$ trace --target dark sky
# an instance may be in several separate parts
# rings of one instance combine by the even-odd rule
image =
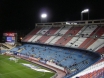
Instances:
[[[42,12],[46,12],[48,14],[47,21],[48,22],[56,22],[67,21],[80,20],[81,18],[81,11],[84,9],[89,8],[90,12],[89,10],[89,19],[103,19],[104,17],[104,4],[103,0],[0,0],[0,31],[7,29],[8,30],[25,29],[34,28],[35,23],[40,23],[41,21],[41,20],[40,16]],[[87,14],[84,14],[84,18],[86,21],[87,17]]]

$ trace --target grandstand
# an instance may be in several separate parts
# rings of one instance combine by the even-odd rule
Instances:
[[[103,60],[104,46],[104,20],[102,19],[100,20],[95,20],[77,21],[62,22],[46,23],[37,23],[35,29],[34,29],[28,34],[23,38],[21,47],[20,45],[10,50],[10,52],[14,54],[24,58],[25,59],[33,60],[37,62],[35,63],[42,63],[42,65],[51,66],[50,69],[53,67],[63,72],[67,74],[65,74],[62,76],[60,77],[65,78],[70,78],[70,77],[74,78],[76,77],[85,78],[95,78],[104,77],[104,68],[103,64],[104,58]],[[57,75],[56,78],[60,78],[59,74]],[[94,69],[97,68],[96,70]],[[57,71],[56,69],[56,73]],[[91,71],[88,71],[89,70]]]
[[[59,45],[67,47],[81,48],[94,51],[98,51],[98,52],[102,53],[102,51],[104,44],[103,37],[104,39],[104,29],[103,20],[90,20],[88,21],[74,21],[68,22],[71,24],[69,24],[65,22],[48,23],[38,24],[37,22],[36,26],[36,29],[35,29],[25,37],[22,41],[25,42],[42,43],[45,44],[55,45]],[[35,31],[36,30],[38,31]]]

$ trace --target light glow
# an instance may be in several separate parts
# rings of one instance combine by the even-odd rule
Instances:
[[[85,13],[89,12],[89,9],[86,9],[81,12],[81,13]]]
[[[21,40],[24,38],[20,37],[20,41]]]
[[[42,14],[41,16],[42,18],[46,18],[47,16],[47,14]]]

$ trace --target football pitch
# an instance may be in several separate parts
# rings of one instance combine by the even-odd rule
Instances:
[[[55,73],[45,68],[39,66],[35,64],[34,64],[22,59],[19,59],[18,62],[13,61],[9,60],[10,57],[9,56],[1,55],[0,56],[0,78],[48,78],[52,77]],[[36,66],[42,69],[44,69],[48,71],[49,71],[51,72],[46,72],[38,71],[34,70],[29,67],[23,65],[22,63],[29,64]]]

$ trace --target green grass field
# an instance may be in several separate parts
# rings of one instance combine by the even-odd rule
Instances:
[[[14,61],[10,61],[9,58],[9,56],[0,55],[0,78],[50,78],[51,77],[56,73],[52,72],[47,72],[49,73],[44,72],[40,72],[30,69],[30,68],[23,65],[20,63],[26,63],[31,64],[31,63],[25,60],[19,59],[19,60],[16,64]],[[41,67],[42,69],[44,68],[42,67]],[[46,69],[45,67],[44,69]]]

